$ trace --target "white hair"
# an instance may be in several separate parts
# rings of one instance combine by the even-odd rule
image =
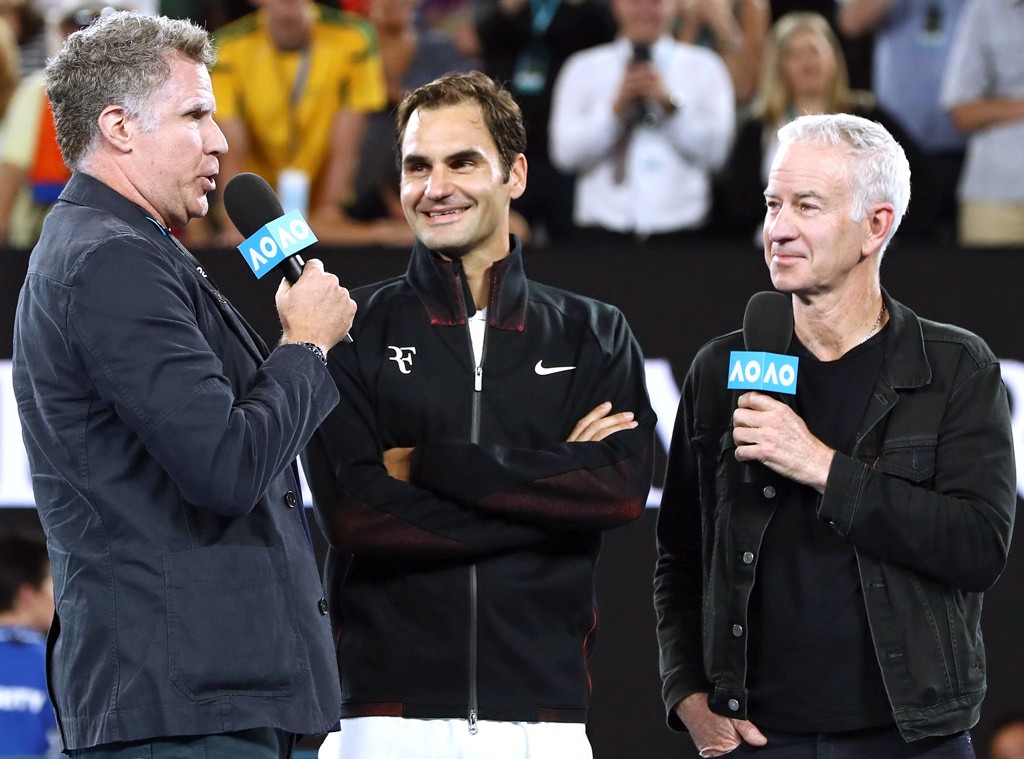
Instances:
[[[852,159],[850,178],[852,195],[851,218],[856,221],[864,220],[871,206],[878,203],[890,203],[894,210],[894,220],[880,251],[884,252],[906,213],[911,194],[910,167],[903,148],[883,126],[874,121],[850,114],[803,115],[782,127],[778,132],[780,147],[798,142],[845,147]]]

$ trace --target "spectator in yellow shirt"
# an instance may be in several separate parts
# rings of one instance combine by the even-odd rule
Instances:
[[[260,8],[217,31],[218,62],[210,74],[218,107],[216,118],[231,148],[222,158],[218,184],[222,189],[233,176],[246,170],[259,174],[280,190],[282,171],[308,188],[296,206],[304,212],[318,237],[325,242],[362,244],[386,241],[374,227],[348,220],[341,210],[351,191],[366,114],[386,106],[385,82],[375,31],[366,20],[305,0],[257,0]],[[241,238],[227,219],[222,219],[220,244],[236,244]]]

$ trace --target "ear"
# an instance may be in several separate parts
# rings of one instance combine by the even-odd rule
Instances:
[[[511,189],[511,195],[512,199],[518,199],[525,192],[527,175],[527,161],[525,155],[520,152],[510,168],[510,173],[508,183]]]
[[[895,221],[895,212],[893,206],[888,203],[879,203],[869,211],[866,221],[867,227],[867,235],[864,241],[862,251],[865,256],[876,253],[880,250],[888,235]]]
[[[105,108],[99,116],[98,123],[101,139],[118,152],[127,153],[131,151],[133,139],[137,126],[126,112],[122,106],[110,105]]]

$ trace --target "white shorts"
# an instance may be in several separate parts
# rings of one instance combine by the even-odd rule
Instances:
[[[410,719],[395,717],[360,717],[341,720],[341,732],[329,733],[319,750],[318,759],[594,759],[584,723],[539,723],[479,721],[477,734],[470,734],[467,721],[460,719]]]

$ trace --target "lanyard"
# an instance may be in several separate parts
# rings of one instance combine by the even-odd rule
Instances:
[[[202,265],[186,247],[167,229],[155,219],[147,215],[145,218],[156,226],[166,238],[170,240],[196,270],[201,277],[208,282],[213,289],[215,297],[221,302],[226,302],[221,294],[214,281],[209,276]]]
[[[554,16],[560,4],[560,0],[530,0],[530,4],[532,20],[533,36],[536,38],[542,37],[549,27]]]
[[[300,139],[299,106],[305,91],[311,65],[311,52],[310,47],[307,43],[300,51],[299,62],[289,95],[288,117],[290,126],[288,152],[289,164],[294,164],[299,148]]]

